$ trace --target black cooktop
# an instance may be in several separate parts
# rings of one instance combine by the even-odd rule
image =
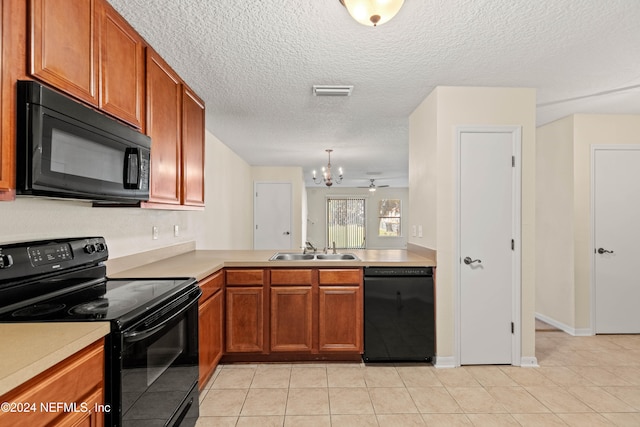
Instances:
[[[0,322],[104,320],[112,322],[113,327],[124,327],[162,304],[169,309],[197,287],[197,281],[191,278],[108,279],[104,262],[108,257],[108,250],[104,238],[100,237],[70,238],[0,245]]]
[[[174,295],[181,295],[189,288],[194,286],[195,280],[184,278],[174,279],[108,279],[96,284],[52,297],[43,297],[36,301],[32,301],[28,304],[17,304],[3,308],[0,314],[0,322],[38,321],[117,320],[122,323],[132,318],[138,317]]]

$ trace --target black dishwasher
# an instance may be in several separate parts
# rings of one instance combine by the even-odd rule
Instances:
[[[365,362],[430,362],[435,355],[435,327],[433,267],[364,267],[364,316],[365,320],[364,331],[365,337],[363,358]]]

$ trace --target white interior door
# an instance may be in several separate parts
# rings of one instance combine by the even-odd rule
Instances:
[[[517,191],[516,159],[519,166],[519,149],[519,140],[513,136],[515,131],[471,131],[459,132],[459,211],[459,308],[460,312],[459,335],[459,355],[461,364],[512,364],[514,360],[513,348],[514,288],[520,284],[515,263],[515,239],[519,225],[517,218],[519,214],[519,190]]]
[[[258,250],[263,249],[291,249],[291,243],[292,239],[291,234],[292,191],[291,183],[256,183],[254,195],[254,249]]]
[[[637,263],[640,258],[640,228],[637,223],[640,218],[640,147],[633,149],[618,149],[612,148],[597,148],[593,151],[594,215],[594,240],[595,322],[595,333],[640,333],[640,310],[638,306],[640,299],[640,282],[637,277]]]

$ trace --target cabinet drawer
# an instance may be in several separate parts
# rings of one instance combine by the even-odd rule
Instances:
[[[275,269],[271,271],[271,285],[312,285],[313,269]]]
[[[360,285],[362,281],[362,269],[319,269],[319,282],[321,285],[342,284],[340,285],[349,284]]]
[[[202,291],[202,295],[200,298],[200,304],[204,303],[209,298],[222,288],[224,284],[224,273],[221,271],[213,274],[200,281],[199,285]]]
[[[226,285],[264,285],[264,270],[260,269],[248,269],[246,270],[226,270]]]

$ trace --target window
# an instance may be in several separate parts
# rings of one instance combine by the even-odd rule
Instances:
[[[381,199],[379,203],[379,220],[378,235],[382,236],[401,237],[401,199]]]
[[[366,228],[365,203],[365,198],[349,197],[341,198],[327,198],[327,246],[331,247],[335,241],[335,248],[346,249],[361,249],[365,248],[365,232]]]

